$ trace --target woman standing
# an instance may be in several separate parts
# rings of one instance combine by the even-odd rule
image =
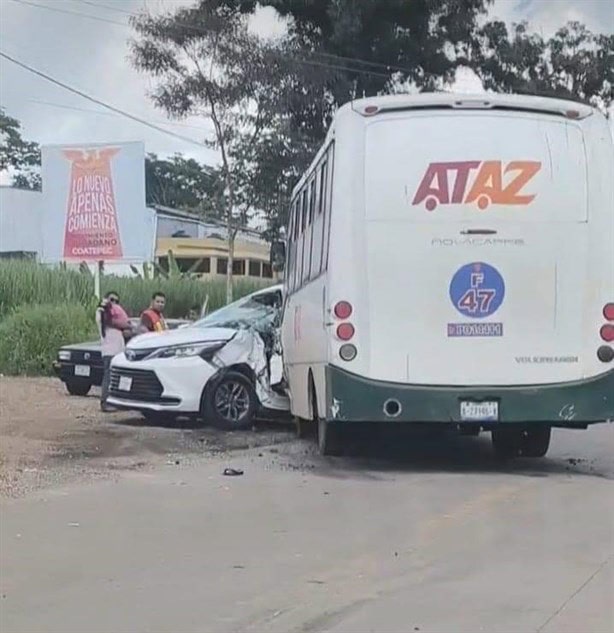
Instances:
[[[103,362],[103,378],[101,394],[101,411],[108,412],[113,411],[107,404],[110,382],[110,366],[112,358],[124,350],[124,333],[132,328],[127,314],[121,306],[118,293],[112,291],[107,293],[99,305],[96,312],[96,319],[101,341],[101,350]]]

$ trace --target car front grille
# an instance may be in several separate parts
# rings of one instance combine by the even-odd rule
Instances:
[[[97,351],[70,350],[70,362],[76,364],[80,364],[102,366],[103,362],[101,352]]]
[[[174,399],[162,398],[163,388],[154,371],[120,368],[112,368],[110,382],[110,392],[111,396],[124,400],[130,400],[159,403],[169,402]],[[119,384],[122,377],[131,379],[130,390],[119,389]]]

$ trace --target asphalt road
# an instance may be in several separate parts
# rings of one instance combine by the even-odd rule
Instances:
[[[614,424],[585,431],[555,431],[551,452],[545,460],[520,460],[504,467],[493,462],[488,439],[462,438],[436,442],[409,438],[367,442],[352,458],[321,459],[311,454],[304,443],[292,442],[274,452],[234,454],[228,461],[212,459],[128,474],[114,482],[106,481],[45,492],[2,503],[0,629],[3,633],[280,632],[476,632],[611,633],[614,629]],[[232,478],[220,475],[225,466],[243,467],[245,475]]]

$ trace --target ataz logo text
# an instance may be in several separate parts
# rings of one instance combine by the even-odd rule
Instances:
[[[465,161],[461,162],[442,162],[430,164],[416,192],[412,204],[416,205],[423,204],[428,211],[433,211],[440,205],[476,203],[479,209],[484,210],[491,205],[527,205],[534,200],[536,194],[526,193],[525,187],[541,169],[541,162],[533,161],[512,161],[504,165],[501,161]]]

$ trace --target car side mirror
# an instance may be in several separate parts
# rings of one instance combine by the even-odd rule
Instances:
[[[286,261],[286,247],[285,242],[281,241],[276,241],[272,243],[270,251],[270,263],[272,268],[275,272],[279,272],[284,270]]]

